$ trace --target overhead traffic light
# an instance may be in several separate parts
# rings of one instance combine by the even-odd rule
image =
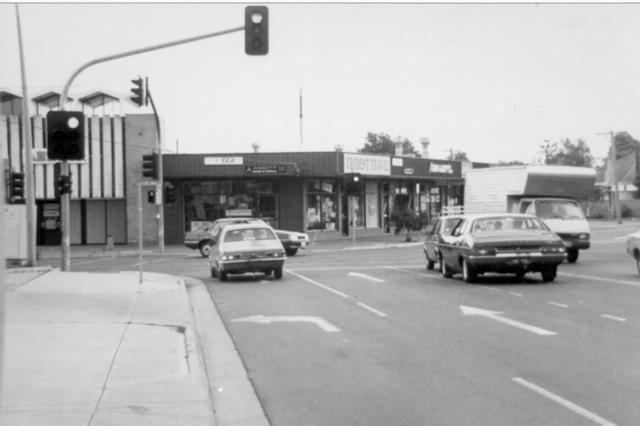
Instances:
[[[147,199],[149,203],[155,203],[156,196],[156,192],[153,190],[149,190],[147,193]]]
[[[268,8],[265,6],[247,6],[245,9],[245,52],[249,55],[266,55],[269,49],[268,36]]]
[[[7,193],[9,202],[13,204],[19,204],[25,202],[25,177],[24,173],[18,172],[9,172],[8,181],[8,193]]]
[[[143,84],[143,80],[140,76],[139,78],[131,81],[134,86],[131,91],[134,95],[130,97],[131,101],[136,104],[140,107],[147,104],[147,100],[146,99],[144,86]]]
[[[83,160],[85,156],[84,125],[84,114],[79,111],[49,111],[47,114],[47,154],[49,160]]]
[[[155,180],[158,179],[158,155],[155,153],[148,155],[143,155],[142,159],[143,173],[143,177],[149,177]]]

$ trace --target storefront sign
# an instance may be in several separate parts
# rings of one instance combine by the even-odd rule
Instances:
[[[228,217],[239,217],[252,216],[252,210],[250,209],[229,209],[225,210],[225,216]]]
[[[435,163],[431,162],[429,165],[429,173],[448,174],[452,175],[454,173],[453,168],[451,164]]]
[[[407,167],[409,168],[405,168],[403,171],[405,175],[413,175],[415,174],[415,170],[413,168]]]
[[[403,165],[403,159],[399,157],[393,157],[392,160],[392,166],[397,167],[402,167]]]
[[[245,172],[251,174],[271,174],[286,173],[287,169],[286,165],[246,165],[245,168]]]
[[[204,157],[204,165],[243,165],[243,157]]]
[[[344,153],[344,173],[359,173],[365,175],[390,175],[391,173],[390,157],[385,157],[366,155],[350,154]]]

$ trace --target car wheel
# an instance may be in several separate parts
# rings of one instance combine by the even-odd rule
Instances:
[[[556,278],[557,272],[557,265],[556,265],[549,267],[541,272],[543,282],[552,282]]]
[[[426,262],[426,269],[429,270],[433,270],[434,268],[435,262],[431,260],[427,257]]]
[[[477,277],[477,275],[475,271],[472,266],[469,265],[466,259],[463,259],[462,270],[463,268],[463,280],[468,283],[472,283]]]
[[[200,243],[199,248],[200,252],[203,257],[208,257],[211,251],[212,244],[211,241],[204,241]]]
[[[211,276],[212,278],[216,278],[217,276],[217,272],[215,268],[211,267],[210,270]]]
[[[220,281],[228,281],[228,272],[223,271],[221,272],[220,273]]]
[[[279,268],[274,269],[274,278],[277,279],[281,279],[283,275],[283,270],[282,266],[278,267]]]
[[[637,270],[640,275],[640,253],[635,253],[635,257]]]
[[[298,248],[290,248],[286,250],[286,254],[289,256],[294,256],[298,252]]]
[[[578,259],[579,251],[578,249],[570,249],[568,250],[567,251],[567,262],[570,263],[575,263],[577,260]]]
[[[451,278],[453,275],[452,271],[450,269],[447,265],[442,256],[440,256],[441,271],[442,275],[446,278]]]

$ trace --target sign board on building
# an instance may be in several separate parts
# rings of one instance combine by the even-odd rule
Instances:
[[[429,167],[428,172],[430,173],[443,174],[447,174],[451,175],[455,173],[453,169],[452,164],[448,163],[439,163],[431,162],[430,164],[429,162]]]
[[[399,157],[393,157],[392,160],[392,166],[397,167],[402,167],[403,165],[403,159]]]
[[[368,155],[344,153],[344,173],[359,173],[363,175],[384,175],[389,176],[391,173],[391,162],[389,157]]]
[[[243,157],[204,157],[204,165],[243,165]]]
[[[287,169],[286,165],[246,165],[245,168],[245,172],[251,174],[271,174],[286,173]]]
[[[250,209],[229,209],[225,210],[225,216],[228,217],[239,217],[252,216],[252,210]]]

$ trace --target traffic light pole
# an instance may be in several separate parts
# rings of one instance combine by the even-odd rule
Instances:
[[[95,59],[84,64],[74,71],[65,84],[61,95],[60,106],[60,110],[65,110],[69,89],[72,83],[79,74],[86,69],[94,65],[122,58],[189,43],[245,30],[245,26],[230,29],[174,41],[128,51]],[[69,209],[69,194],[65,194],[61,196],[62,232],[62,245],[61,249],[62,257],[62,271],[69,271],[70,265]],[[67,162],[63,160],[61,171],[61,176],[68,176],[69,167]]]
[[[161,253],[165,252],[164,235],[164,185],[163,172],[162,149],[161,131],[159,117],[151,94],[148,89],[148,85],[146,85],[146,90],[147,96],[151,104],[154,114],[157,130],[157,153],[158,157],[157,166],[157,174],[158,186],[156,192],[156,197],[160,197],[161,203],[158,203],[158,248]]]

